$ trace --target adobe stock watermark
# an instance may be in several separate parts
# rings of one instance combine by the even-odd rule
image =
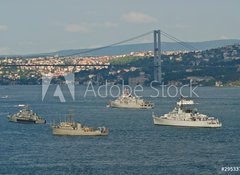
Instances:
[[[149,96],[152,98],[163,97],[171,97],[173,98],[181,96],[185,98],[190,97],[199,97],[199,96],[196,91],[198,87],[199,86],[192,86],[192,82],[190,80],[190,84],[181,86],[180,87],[173,85],[164,85],[164,83],[157,85],[159,86],[156,86],[152,85],[158,83],[155,81],[150,82],[150,87],[144,87],[141,85],[137,85],[133,87],[128,85],[125,85],[123,80],[121,84],[122,85],[111,85],[109,86],[107,80],[104,85],[99,86],[96,88],[94,87],[92,82],[89,82],[85,90],[84,97],[85,99],[89,94],[95,96],[93,97],[98,97],[105,98],[109,96],[115,98],[121,95],[124,90],[127,89],[129,95],[140,96],[144,93],[144,88],[150,88],[151,92]],[[189,96],[184,95],[184,90],[188,90],[189,92]]]
[[[198,86],[193,87],[191,82],[190,80],[190,84],[179,87],[172,85],[168,86],[163,84],[154,85],[156,86],[152,85],[157,83],[155,81],[151,82],[149,87],[147,87],[140,85],[133,86],[125,85],[123,80],[121,84],[122,85],[109,85],[109,81],[105,81],[105,84],[104,84],[100,86],[94,86],[92,81],[90,81],[87,85],[80,89],[84,91],[83,99],[84,98],[90,97],[103,98],[108,98],[106,97],[116,98],[119,96],[127,89],[129,95],[139,96],[143,95],[145,90],[148,92],[147,95],[152,98],[164,97],[168,97],[172,98],[179,97],[181,96],[186,98],[189,97],[199,97],[199,96],[196,91],[196,90]],[[75,101],[75,96],[76,94],[75,89],[74,74],[69,74],[64,76],[65,81],[69,91],[71,95],[72,100]],[[52,80],[53,79],[48,77],[44,76],[42,78],[42,101],[43,101],[47,93]],[[60,86],[61,85],[57,85],[54,91],[53,96],[59,98],[60,102],[66,102],[66,100],[64,96],[64,94]],[[185,95],[187,90],[187,92],[188,96]]]
[[[156,93],[154,95],[150,95],[150,97],[154,98],[155,97],[169,97],[173,98],[178,97],[180,96],[185,98],[190,97],[199,97],[199,96],[196,91],[198,87],[199,86],[194,86],[192,85],[192,81],[190,81],[190,84],[183,85],[179,87],[180,86],[170,85],[164,85],[164,83],[163,83],[160,85],[160,89],[158,89],[159,86],[153,86],[153,84],[157,83],[156,81],[152,81],[150,84],[151,89]],[[184,95],[184,93],[183,93],[186,88],[189,92],[189,96]]]
[[[74,74],[66,74],[68,75],[64,75],[65,81],[66,83],[70,93],[73,100],[74,102],[75,100],[75,78]],[[42,79],[42,101],[43,101],[49,88],[50,84],[51,84],[52,78],[46,77],[48,76],[43,76]],[[60,87],[60,85],[57,85],[57,86],[54,92],[53,96],[55,97],[59,97],[60,102],[66,102],[65,97],[64,99],[64,95]]]

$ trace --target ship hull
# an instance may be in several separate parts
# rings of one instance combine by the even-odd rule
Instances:
[[[172,120],[164,119],[160,117],[157,117],[153,116],[153,121],[155,125],[162,125],[169,126],[186,127],[192,127],[209,128],[218,128],[222,126],[222,124],[221,123],[217,124],[209,124],[209,122],[207,121],[186,121]]]
[[[66,129],[60,128],[54,128],[53,126],[52,131],[53,135],[71,136],[107,136],[108,134],[107,132],[105,133],[102,132],[97,130],[98,131],[89,131],[87,132],[83,130]]]
[[[12,122],[20,123],[33,124],[45,124],[46,122],[46,120],[31,120],[27,119],[13,118],[9,118],[9,121]]]

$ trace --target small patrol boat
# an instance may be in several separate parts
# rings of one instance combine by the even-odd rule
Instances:
[[[25,107],[15,114],[11,115],[8,116],[8,120],[11,122],[26,123],[41,124],[45,124],[46,122],[46,120],[41,117],[36,114],[38,113],[35,113],[26,106]]]

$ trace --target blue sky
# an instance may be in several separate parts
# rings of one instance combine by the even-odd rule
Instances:
[[[0,55],[5,54],[22,54],[48,52],[66,49],[70,49],[89,48],[107,45],[156,29],[160,29],[184,41],[201,41],[223,39],[240,39],[240,9],[240,0],[136,0],[55,0],[0,0]],[[148,36],[135,41],[134,43],[147,42],[152,42],[152,36]],[[163,40],[168,40],[164,37]]]

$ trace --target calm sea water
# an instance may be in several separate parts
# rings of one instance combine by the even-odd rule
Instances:
[[[220,88],[198,87],[197,92],[200,97],[193,97],[198,104],[198,109],[202,113],[217,117],[223,122],[223,127],[218,129],[198,128],[184,128],[161,126],[154,126],[151,116],[153,111],[159,114],[163,114],[171,110],[174,106],[177,98],[150,98],[149,95],[154,93],[151,88],[146,88],[143,95],[147,99],[152,101],[156,104],[156,108],[152,110],[138,110],[110,109],[105,107],[110,97],[104,98],[95,98],[93,94],[88,94],[87,98],[83,98],[84,91],[87,87],[76,87],[76,99],[74,102],[69,96],[69,92],[64,88],[64,95],[68,96],[65,103],[61,103],[57,97],[53,97],[54,85],[50,88],[45,99],[42,102],[41,90],[41,86],[0,86],[0,97],[8,96],[8,98],[0,98],[0,174],[82,174],[86,175],[99,174],[107,174],[111,175],[126,174],[135,175],[144,174],[148,175],[155,174],[227,174],[221,171],[221,167],[232,166],[240,166],[240,88]],[[64,117],[70,110],[75,116],[75,120],[80,122],[89,126],[107,126],[110,130],[110,134],[106,137],[79,137],[53,136],[51,132],[50,124],[54,119],[56,123],[64,119]],[[18,104],[29,104],[32,109],[48,121],[48,125],[39,125],[21,124],[8,122],[6,118],[8,114],[16,113],[19,109]]]

